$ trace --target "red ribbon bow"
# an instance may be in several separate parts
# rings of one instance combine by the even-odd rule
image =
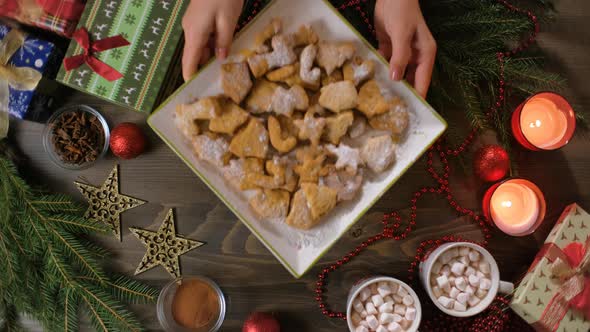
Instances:
[[[557,331],[561,322],[570,308],[583,314],[588,319],[590,319],[590,276],[587,275],[590,264],[590,236],[585,243],[580,243],[576,242],[568,244],[563,250],[553,244],[545,247],[542,253],[552,264],[551,268],[553,276],[559,278],[561,285],[552,298],[546,307],[539,320],[532,323],[533,327],[538,331],[544,331],[552,332]]]
[[[122,74],[110,66],[93,56],[96,53],[115,48],[126,46],[130,44],[127,40],[120,35],[109,37],[91,42],[89,36],[88,31],[83,27],[75,31],[72,38],[83,48],[84,52],[83,54],[75,55],[64,59],[64,67],[67,72],[78,67],[85,63],[96,73],[109,81],[114,81],[123,77]]]

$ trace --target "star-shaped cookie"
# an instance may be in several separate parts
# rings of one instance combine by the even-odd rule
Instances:
[[[135,272],[135,275],[142,273],[159,265],[163,267],[175,278],[181,277],[180,268],[179,257],[189,251],[204,245],[204,242],[192,240],[177,236],[174,221],[173,208],[167,212],[165,219],[157,232],[135,228],[130,228],[131,232],[146,246],[147,250]]]
[[[118,165],[115,165],[113,170],[100,188],[79,182],[74,182],[84,197],[88,200],[89,206],[84,216],[85,218],[108,224],[111,228],[115,237],[121,241],[120,224],[120,214],[125,211],[139,206],[145,204],[146,202],[120,193],[119,188]]]

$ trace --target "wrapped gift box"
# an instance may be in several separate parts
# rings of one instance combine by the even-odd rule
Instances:
[[[54,32],[63,36],[70,37],[74,31],[87,1],[85,0],[3,0],[2,7],[0,10],[0,15],[12,18],[24,24],[35,26]]]
[[[590,247],[590,215],[575,203],[565,209],[547,238],[544,245],[515,292],[511,305],[512,309],[538,331],[586,332],[590,330],[590,305],[590,276],[588,275]],[[569,306],[574,303],[578,305],[575,309]]]
[[[180,59],[182,30],[181,20],[189,0],[175,1],[141,1],[137,0],[121,1],[104,1],[98,0],[87,4],[77,29],[87,29],[91,48],[102,40],[111,39],[120,34],[130,45],[111,48],[98,52],[93,52],[93,56],[101,62],[117,71],[123,77],[116,79],[107,79],[96,72],[86,63],[68,71],[63,65],[59,73],[57,80],[76,89],[105,99],[116,104],[143,112],[150,112],[182,82]],[[84,53],[79,40],[72,40],[66,54],[67,59]]]
[[[38,121],[42,121],[48,117],[52,97],[45,93],[50,85],[47,81],[55,77],[61,61],[60,52],[53,43],[21,32],[0,23],[0,50],[6,53],[0,55],[0,66],[4,66],[4,70],[0,71],[0,98],[7,98],[7,100],[0,100],[0,111],[4,111],[17,118]]]

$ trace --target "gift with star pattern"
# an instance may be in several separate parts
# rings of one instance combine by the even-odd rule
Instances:
[[[50,91],[49,87],[58,70],[61,59],[61,52],[53,43],[2,24],[0,24],[0,112],[5,112],[16,118],[40,121],[47,119],[53,98],[42,90]]]
[[[118,105],[138,111],[149,113],[166,97],[172,93],[182,81],[180,61],[182,48],[180,46],[183,33],[181,25],[181,20],[189,0],[172,1],[168,0],[157,1],[153,0],[145,1],[132,0],[128,1],[97,0],[87,4],[70,44],[57,80],[78,90],[100,97]]]
[[[590,215],[577,204],[567,206],[555,225],[535,259],[515,292],[511,305],[513,310],[538,331],[578,331],[582,332],[590,331]]]

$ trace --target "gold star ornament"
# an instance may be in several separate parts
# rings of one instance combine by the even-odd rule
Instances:
[[[120,216],[122,212],[137,207],[146,203],[146,202],[120,193],[119,188],[118,165],[115,165],[113,170],[100,188],[79,182],[74,183],[89,203],[89,207],[85,214],[85,218],[108,224],[111,228],[115,237],[121,241],[121,235]]]
[[[147,250],[142,260],[136,270],[135,275],[142,273],[159,265],[163,267],[175,278],[181,277],[180,269],[179,256],[206,244],[203,242],[187,239],[176,235],[173,211],[171,208],[167,214],[164,221],[157,232],[134,228],[130,228],[131,232],[146,246]]]

